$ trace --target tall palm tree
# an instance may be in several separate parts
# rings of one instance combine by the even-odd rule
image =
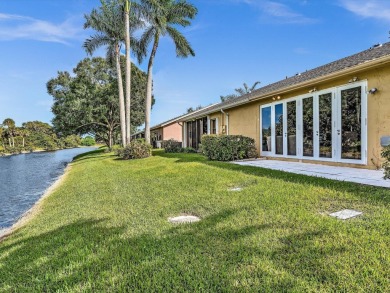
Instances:
[[[130,119],[131,105],[131,63],[130,54],[131,50],[130,43],[130,6],[131,2],[128,0],[124,0],[125,2],[124,8],[125,30],[125,34],[126,68],[126,72],[125,76],[126,80],[126,104],[125,108],[126,128],[126,144],[129,144],[131,139],[131,123]]]
[[[184,58],[190,56],[196,56],[187,39],[176,29],[176,26],[186,27],[190,25],[192,19],[197,15],[197,8],[184,0],[140,0],[142,16],[148,25],[141,38],[140,43],[140,47],[144,50],[142,54],[137,55],[140,62],[146,55],[146,51],[150,44],[153,43],[151,52],[149,58],[147,76],[147,85],[145,105],[145,138],[146,142],[150,143],[150,116],[152,101],[152,82],[153,66],[160,39],[161,37],[168,36],[172,39],[175,45],[177,57]]]
[[[249,86],[245,83],[243,83],[244,88],[239,88],[235,89],[236,92],[241,95],[247,94],[252,92],[257,86],[258,85],[260,84],[260,81],[256,81],[251,87],[247,87]]]
[[[91,28],[97,31],[97,33],[86,40],[83,46],[88,54],[92,55],[95,50],[102,46],[106,46],[106,51],[107,59],[116,64],[116,72],[118,83],[120,117],[122,146],[126,146],[126,129],[125,116],[124,95],[122,78],[120,60],[120,55],[121,45],[125,35],[121,8],[116,1],[102,0],[101,3],[102,5],[99,10],[93,9],[90,15],[85,15],[86,21],[83,28]]]
[[[237,94],[232,94],[225,96],[220,96],[222,102],[234,98],[250,93],[254,90],[256,89],[256,88],[260,83],[260,81],[256,81],[250,88],[246,83],[243,83],[244,88],[239,88],[235,89],[235,90]]]

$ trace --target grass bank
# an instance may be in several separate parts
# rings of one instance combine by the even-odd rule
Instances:
[[[390,190],[291,174],[282,172],[208,161],[198,154],[167,154],[157,151],[152,158],[132,161],[117,160],[113,155],[96,151],[88,155],[78,157],[61,186],[43,201],[40,213],[26,225],[0,244],[0,291],[75,292],[119,292],[123,291],[142,292],[226,292],[255,291],[267,292],[289,291],[302,292],[307,291],[386,292],[390,284]],[[332,218],[326,214],[346,208],[353,208],[364,212],[363,216],[345,222]],[[168,223],[166,218],[181,214],[195,214],[202,218],[202,222],[175,226]],[[243,187],[241,192],[227,191],[232,187]]]

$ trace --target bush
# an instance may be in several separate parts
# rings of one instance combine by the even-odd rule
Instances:
[[[137,140],[132,140],[127,146],[123,148],[119,148],[117,151],[117,155],[121,158],[125,160],[146,158],[150,156],[151,156],[152,148],[151,144],[146,143],[144,139],[135,139]]]
[[[226,161],[238,160],[248,158],[253,158],[257,156],[254,139],[247,137],[239,135],[203,135],[201,141],[203,154],[211,160]]]
[[[382,166],[384,170],[384,179],[390,179],[390,146],[386,146],[388,147],[384,147],[381,154],[385,161]]]
[[[166,141],[162,141],[162,148],[164,148],[166,153],[178,153],[182,152],[182,143],[172,139]]]
[[[94,138],[90,136],[88,136],[84,137],[81,141],[81,145],[84,146],[94,146],[96,143]]]
[[[197,153],[197,152],[194,148],[190,147],[184,147],[186,148],[181,148],[181,152],[186,153]]]

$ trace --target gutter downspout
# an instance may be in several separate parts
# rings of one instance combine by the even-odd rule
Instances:
[[[222,109],[220,110],[222,114],[225,114],[226,132],[226,135],[229,135],[229,114],[223,111],[225,110]]]

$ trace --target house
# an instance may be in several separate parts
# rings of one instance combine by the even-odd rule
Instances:
[[[381,142],[389,141],[390,133],[390,42],[382,45],[376,45],[362,52],[313,69],[265,86],[245,95],[212,106],[180,118],[183,123],[183,146],[198,147],[202,134],[232,134],[254,137],[259,156],[275,159],[309,162],[314,162],[331,165],[350,166],[373,169],[380,165]]]
[[[201,110],[205,110],[214,105],[210,105],[203,108],[180,116],[161,123],[150,128],[151,134],[151,142],[154,148],[161,148],[161,142],[172,139],[182,143],[182,136],[183,138],[182,132],[183,132],[182,128],[183,124],[181,120],[186,118],[187,116],[195,114]],[[132,135],[132,138],[144,138],[144,131],[140,131]]]

